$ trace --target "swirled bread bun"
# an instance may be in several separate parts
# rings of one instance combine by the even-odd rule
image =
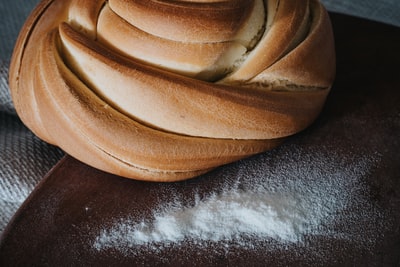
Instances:
[[[177,181],[197,176],[219,166],[274,148],[286,138],[308,127],[318,117],[335,77],[335,56],[333,35],[327,12],[318,0],[211,0],[151,1],[97,0],[93,1],[75,0],[43,0],[32,13],[23,27],[16,44],[10,68],[10,87],[15,107],[22,121],[40,138],[63,149],[66,153],[96,168],[125,177],[150,181]]]

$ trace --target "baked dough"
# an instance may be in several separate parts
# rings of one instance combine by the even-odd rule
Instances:
[[[177,181],[197,176],[214,168],[276,147],[286,138],[308,127],[318,117],[335,77],[335,58],[333,34],[327,12],[318,0],[212,0],[150,1],[98,0],[94,1],[74,0],[44,0],[34,10],[23,27],[15,47],[10,68],[10,88],[15,107],[22,121],[40,138],[63,149],[66,153],[96,168],[125,177],[150,181]]]

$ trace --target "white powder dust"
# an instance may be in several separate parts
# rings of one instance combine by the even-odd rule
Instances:
[[[210,241],[217,242],[252,240],[256,239],[260,240],[271,239],[283,243],[300,243],[305,235],[328,235],[355,240],[364,238],[353,230],[359,226],[357,222],[378,216],[379,211],[366,200],[366,186],[362,180],[380,160],[379,154],[347,153],[346,155],[330,152],[318,152],[310,153],[298,146],[286,145],[273,156],[267,154],[248,160],[245,164],[234,165],[220,171],[220,179],[227,181],[224,185],[205,196],[196,195],[195,201],[190,204],[176,197],[168,203],[162,203],[152,217],[137,221],[129,217],[117,218],[113,226],[100,232],[92,246],[97,250],[101,250],[111,248],[126,252],[135,247],[142,246],[177,244],[189,240],[198,244]],[[349,221],[344,222],[350,225],[345,231],[337,232],[330,225],[337,220],[341,212],[358,205],[362,206],[362,210],[353,212]],[[351,163],[343,159],[352,158]]]
[[[292,241],[297,241],[299,232],[303,232],[307,226],[307,214],[302,214],[303,210],[296,209],[296,200],[290,197],[276,196],[253,192],[240,192],[233,190],[214,195],[204,200],[198,200],[193,207],[185,207],[178,205],[161,213],[156,215],[154,221],[150,223],[143,222],[136,224],[128,219],[116,224],[110,231],[104,231],[99,237],[96,243],[96,247],[117,245],[123,240],[127,241],[126,245],[133,244],[142,244],[154,242],[178,242],[188,238],[216,241],[232,239],[244,235],[252,235],[270,237]]]

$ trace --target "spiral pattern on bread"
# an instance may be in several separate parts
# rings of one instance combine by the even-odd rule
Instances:
[[[40,138],[63,149],[68,154],[96,168],[125,177],[150,181],[177,181],[194,177],[220,166],[276,147],[287,137],[303,130],[313,122],[321,111],[334,79],[335,71],[335,57],[333,35],[327,12],[318,0],[135,0],[44,0],[34,10],[23,27],[15,47],[10,68],[10,87],[15,107],[22,121]]]

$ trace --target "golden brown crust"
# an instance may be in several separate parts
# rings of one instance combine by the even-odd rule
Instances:
[[[334,77],[334,53],[332,32],[326,12],[317,0],[303,1],[282,0],[256,1],[175,1],[107,1],[56,0],[42,2],[27,21],[17,42],[10,69],[10,84],[15,107],[24,123],[43,139],[60,147],[71,155],[97,168],[130,178],[154,181],[176,181],[196,176],[221,165],[271,149],[281,143],[283,138],[301,131],[313,122],[323,105]],[[153,31],[164,20],[166,9],[178,25],[185,21],[186,35],[162,40],[178,28],[169,23],[170,30]],[[179,66],[184,62],[200,66],[200,72],[186,67],[163,66],[162,61],[174,61]],[[242,40],[244,28],[253,30],[251,42]],[[138,24],[128,17],[138,10],[148,18],[133,17]],[[203,51],[203,57],[214,55],[192,62],[188,59]],[[127,42],[140,39],[131,54]],[[260,5],[267,7],[269,18],[259,14]],[[223,76],[228,72],[234,72],[217,82],[205,81]],[[201,34],[193,31],[200,23],[205,25]],[[145,43],[151,43],[152,47],[141,56]],[[218,40],[214,29],[225,32]],[[210,20],[201,22],[201,15],[210,15]],[[181,43],[194,35],[197,37],[189,42]],[[112,27],[125,26],[113,32]],[[241,19],[232,19],[232,14]],[[324,62],[317,57],[326,57]],[[144,32],[149,28],[154,32]],[[262,28],[266,33],[258,33]],[[260,17],[264,21],[259,25]]]
[[[301,88],[313,87],[320,88],[330,88],[334,80],[336,63],[333,34],[331,30],[331,24],[327,12],[319,2],[315,1],[310,1],[310,28],[308,33],[304,40],[295,47],[277,62],[269,68],[267,68],[261,73],[250,80],[249,83],[262,83],[265,81],[275,81],[278,83],[283,83],[283,86],[288,85],[297,85]]]
[[[93,39],[95,39],[97,35],[97,25],[98,15],[105,3],[105,0],[89,0],[91,1],[83,0],[71,0],[70,4],[68,8],[68,17],[67,19],[71,26]]]
[[[130,24],[111,10],[107,4],[99,14],[98,25],[98,33],[97,37],[101,43],[103,43],[127,57],[141,60],[153,66],[159,66],[182,74],[186,76],[194,77],[205,71],[212,66],[217,65],[219,60],[226,53],[234,54],[233,59],[226,65],[231,65],[245,53],[246,49],[242,44],[232,41],[208,43],[190,42],[186,43],[158,37],[142,30]],[[210,79],[214,79],[218,74],[223,72],[223,65],[214,71],[215,75],[211,75]]]
[[[92,88],[104,99],[119,110],[135,119],[164,130],[192,136],[199,136],[213,138],[254,139],[270,139],[290,135],[305,127],[297,124],[308,119],[310,114],[316,113],[320,106],[315,106],[315,102],[324,97],[325,91],[299,92],[291,94],[276,91],[244,90],[239,87],[212,84],[161,71],[133,61],[129,61],[115,55],[104,56],[107,52],[95,43],[74,31],[64,23],[60,27],[60,35],[65,48],[63,53],[70,68],[74,70],[76,75]]]
[[[302,1],[272,1],[274,5],[271,4],[268,10],[268,17],[273,17],[273,18],[268,29],[264,34],[256,47],[250,53],[239,69],[226,79],[227,82],[232,81],[247,81],[269,67],[286,54],[292,48],[296,46],[299,42],[303,40],[307,33],[307,24],[310,19],[309,12],[309,0],[304,0]]]
[[[182,42],[220,42],[229,41],[236,37],[238,31],[250,17],[253,12],[258,10],[252,10],[257,0],[203,1],[158,1],[138,0],[134,1],[120,0],[110,0],[109,3],[112,10],[131,24],[134,25],[144,31],[156,36]]]

